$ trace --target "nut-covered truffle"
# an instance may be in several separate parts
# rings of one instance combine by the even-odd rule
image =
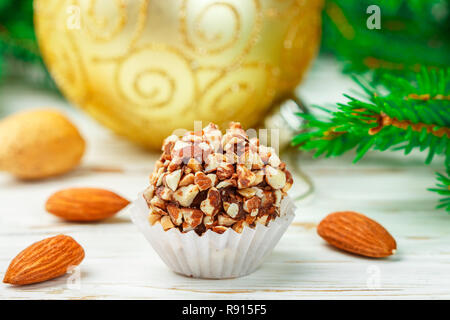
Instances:
[[[150,177],[150,185],[143,194],[150,210],[149,223],[153,225],[159,222],[165,231],[176,227],[182,232],[194,231],[201,235],[208,230],[221,234],[230,228],[241,233],[244,227],[255,227],[258,222],[265,225],[280,215],[280,205],[293,183],[292,175],[286,169],[285,163],[280,160],[274,149],[260,144],[257,138],[250,139],[239,123],[232,123],[224,136],[217,126],[211,123],[200,132],[188,132],[182,136],[171,135],[164,141],[161,158],[157,162],[154,170]]]

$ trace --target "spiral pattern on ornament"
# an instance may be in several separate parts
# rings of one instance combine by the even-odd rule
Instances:
[[[258,117],[257,114],[265,112],[265,108],[260,108],[256,110],[258,106],[263,106],[268,107],[275,94],[276,90],[277,81],[279,77],[279,69],[269,64],[257,62],[251,62],[244,64],[230,76],[225,72],[215,81],[210,84],[209,90],[201,96],[199,104],[199,110],[205,115],[214,114],[218,119],[232,121],[237,121],[251,117]]]
[[[145,46],[133,49],[130,53],[119,59],[116,69],[114,79],[116,88],[125,102],[145,109],[146,117],[149,117],[148,111],[152,114],[166,114],[168,109],[177,112],[181,112],[192,105],[196,92],[198,91],[191,66],[191,62],[177,49],[169,46],[149,44]],[[191,81],[182,81],[181,79],[191,79]],[[139,68],[134,67],[139,64]],[[183,86],[183,90],[179,89]]]
[[[179,17],[180,33],[184,43],[187,47],[199,54],[213,55],[222,53],[227,50],[236,48],[241,42],[245,45],[236,60],[241,58],[250,52],[256,41],[262,26],[262,10],[259,0],[252,0],[254,13],[253,17],[254,21],[244,21],[244,17],[237,6],[229,1],[214,1],[198,9],[196,13],[194,9],[189,10],[189,6],[190,0],[183,0],[181,5]],[[208,23],[207,19],[208,15],[215,18],[220,17],[223,19],[227,16],[234,22],[230,23],[223,22],[222,25],[227,27],[223,30],[212,35],[208,35],[211,31],[207,29],[216,24]],[[251,25],[251,31],[247,39],[243,39],[243,28],[245,22]],[[188,12],[193,12],[193,17],[189,21]],[[229,33],[227,38],[225,33]],[[246,19],[249,16],[245,15]],[[202,26],[207,25],[207,27]]]
[[[98,41],[109,41],[118,35],[125,27],[127,20],[126,4],[124,0],[89,0],[84,14],[82,14],[83,20],[82,22],[85,26],[88,35]],[[116,10],[115,19],[111,19],[107,17],[98,15],[96,8],[99,4],[107,8]],[[114,6],[114,8],[109,8],[107,6]]]

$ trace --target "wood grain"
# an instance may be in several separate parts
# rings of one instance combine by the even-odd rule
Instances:
[[[45,200],[55,191],[69,187],[91,187],[106,188],[133,200],[146,185],[157,154],[151,154],[113,135],[77,110],[72,109],[59,97],[24,87],[10,85],[0,89],[0,102],[11,109],[36,107],[36,100],[41,105],[52,105],[65,110],[78,126],[88,141],[87,153],[82,166],[66,176],[37,183],[18,182],[6,174],[0,174],[0,277],[3,277],[9,263],[16,254],[32,243],[47,237],[62,233],[72,236],[85,248],[86,256],[79,270],[58,279],[17,289],[6,285],[0,285],[0,299],[275,299],[370,299],[450,299],[450,217],[445,212],[434,209],[438,197],[425,189],[434,185],[434,172],[444,166],[440,158],[430,166],[423,165],[424,156],[416,154],[406,157],[399,153],[371,153],[357,165],[351,165],[353,154],[335,159],[313,159],[307,154],[301,156],[301,167],[313,180],[316,190],[313,196],[299,204],[296,219],[262,267],[250,276],[229,280],[200,280],[183,277],[169,271],[147,242],[130,221],[126,209],[114,217],[101,223],[89,224],[67,223],[45,212]],[[316,234],[315,227],[326,214],[340,210],[350,210],[362,212],[385,226],[397,240],[398,248],[396,255],[385,259],[370,259],[344,253],[331,247]],[[337,70],[330,76],[330,61],[319,61],[300,91],[308,103],[320,103],[334,101],[348,86],[349,80],[338,76]],[[325,81],[333,83],[324,94],[322,85]],[[91,168],[120,168],[120,170],[95,170]]]

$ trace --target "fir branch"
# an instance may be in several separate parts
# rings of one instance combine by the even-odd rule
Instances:
[[[438,203],[437,208],[445,208],[445,209],[449,214],[450,212],[450,183],[449,170],[447,170],[447,174],[446,176],[442,174],[438,173],[436,173],[437,178],[438,182],[436,186],[436,188],[431,188],[427,190],[429,190],[435,192],[444,197],[439,200],[439,205]]]
[[[381,95],[379,91],[366,85],[360,84],[365,92],[369,94],[366,102],[347,95],[349,102],[345,104],[338,104],[338,111],[330,112],[331,118],[323,120],[313,115],[300,115],[308,120],[306,127],[311,131],[299,135],[293,139],[294,145],[300,145],[303,150],[316,150],[315,156],[318,156],[326,152],[326,156],[336,156],[356,147],[358,152],[355,162],[362,158],[365,153],[371,149],[384,151],[390,148],[404,149],[406,155],[417,147],[420,151],[428,150],[429,154],[426,163],[430,162],[435,154],[447,155],[450,136],[450,69],[438,71],[434,70],[428,71],[424,69],[421,73],[417,74],[415,82],[409,82],[401,78],[386,76],[383,81],[385,88],[391,90],[387,95]]]
[[[350,100],[345,104],[339,104],[336,111],[320,108],[328,113],[328,117],[322,118],[313,114],[298,114],[307,120],[304,126],[305,131],[296,136],[293,140],[293,144],[304,150],[314,151],[314,156],[326,155],[324,157],[338,156],[352,149],[356,149],[356,156],[354,162],[358,161],[370,150],[403,150],[406,155],[414,149],[428,152],[425,163],[429,164],[435,155],[442,155],[446,157],[446,163],[449,167],[450,157],[450,69],[430,70],[422,69],[421,73],[416,73],[412,82],[409,75],[401,78],[386,74],[381,80],[382,85],[375,88],[355,78],[367,95],[367,99],[363,100],[349,96],[345,96]],[[447,206],[450,201],[443,199],[443,206]],[[439,176],[441,183],[448,181]]]

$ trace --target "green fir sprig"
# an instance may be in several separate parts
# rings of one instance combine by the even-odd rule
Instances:
[[[356,156],[354,162],[358,161],[370,150],[403,150],[406,155],[414,149],[427,152],[426,163],[430,163],[435,155],[441,155],[445,157],[446,166],[450,168],[450,69],[428,70],[424,68],[421,72],[414,74],[414,80],[410,81],[411,76],[399,77],[387,74],[374,86],[363,83],[359,78],[355,78],[365,93],[365,98],[358,98],[346,95],[349,101],[343,104],[339,103],[336,111],[318,107],[329,115],[324,118],[314,114],[298,114],[306,119],[304,131],[293,139],[293,144],[304,150],[314,151],[314,156],[326,155],[324,157],[338,156],[352,149],[356,149]],[[441,206],[450,211],[450,200],[448,196],[448,179],[442,175],[438,175],[440,186],[432,190],[448,197],[442,200]],[[443,190],[447,184],[447,191]]]
[[[436,173],[438,182],[435,188],[431,188],[428,190],[436,192],[440,195],[443,197],[439,200],[439,206],[438,204],[437,208],[445,208],[447,212],[449,212],[450,214],[450,174],[449,176],[450,171],[448,168],[447,170],[447,175],[445,175],[438,173],[437,174]]]

